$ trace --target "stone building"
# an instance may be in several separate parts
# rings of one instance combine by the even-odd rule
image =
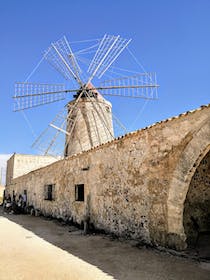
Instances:
[[[3,202],[3,199],[5,187],[1,185],[0,186],[0,206]]]
[[[189,245],[194,242],[199,232],[210,231],[210,104],[197,109],[155,124],[151,126],[129,134],[79,154],[71,156],[42,168],[33,171],[7,182],[7,191],[21,193],[27,189],[28,203],[41,210],[44,215],[50,215],[57,218],[69,219],[81,224],[88,219],[91,226],[121,236],[132,238],[146,243],[166,246],[180,250],[184,249]]]
[[[6,180],[6,184],[10,184],[12,180],[13,179],[28,173],[31,171],[41,167],[43,167],[58,160],[59,159],[51,156],[30,155],[22,154],[18,154],[14,153],[9,159],[7,162]]]

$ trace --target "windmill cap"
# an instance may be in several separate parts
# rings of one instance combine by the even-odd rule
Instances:
[[[92,91],[97,97],[97,99],[101,100],[105,100],[105,99],[99,92],[99,90],[98,92],[90,81],[86,86],[86,88]]]

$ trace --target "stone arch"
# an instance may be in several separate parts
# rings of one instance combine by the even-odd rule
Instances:
[[[184,230],[185,230],[187,246],[192,249],[196,249],[198,251],[202,251],[204,248],[204,255],[208,256],[209,252],[210,246],[208,250],[210,227],[210,152],[208,152],[199,165],[194,174],[191,181],[186,197],[184,204],[183,220]]]
[[[207,118],[203,124],[193,133],[193,137],[184,150],[174,171],[169,190],[167,202],[167,216],[168,236],[167,240],[168,246],[173,247],[179,250],[185,249],[187,245],[183,222],[183,218],[184,204],[191,180],[195,172],[201,161],[210,150],[210,118]]]

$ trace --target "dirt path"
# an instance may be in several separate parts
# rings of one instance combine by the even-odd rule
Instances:
[[[45,220],[41,218],[22,215],[4,215],[0,209],[0,252],[1,256],[0,275],[0,280],[52,280],[56,279],[61,280],[83,280],[118,279],[122,280],[129,279],[153,280],[194,279],[204,280],[210,279],[210,263],[199,263],[192,260],[176,257],[165,253],[161,253],[151,250],[134,248],[129,244],[98,235],[92,235],[84,236],[81,231],[69,226],[62,226],[52,221]]]

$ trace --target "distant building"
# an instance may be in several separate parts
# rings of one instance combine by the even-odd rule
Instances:
[[[0,205],[3,201],[3,195],[5,188],[4,186],[0,185]]]
[[[6,181],[6,185],[9,185],[11,182],[11,180],[18,177],[28,173],[33,170],[43,167],[52,163],[58,160],[58,158],[50,156],[30,155],[22,154],[18,154],[14,153],[9,159],[7,162]]]

